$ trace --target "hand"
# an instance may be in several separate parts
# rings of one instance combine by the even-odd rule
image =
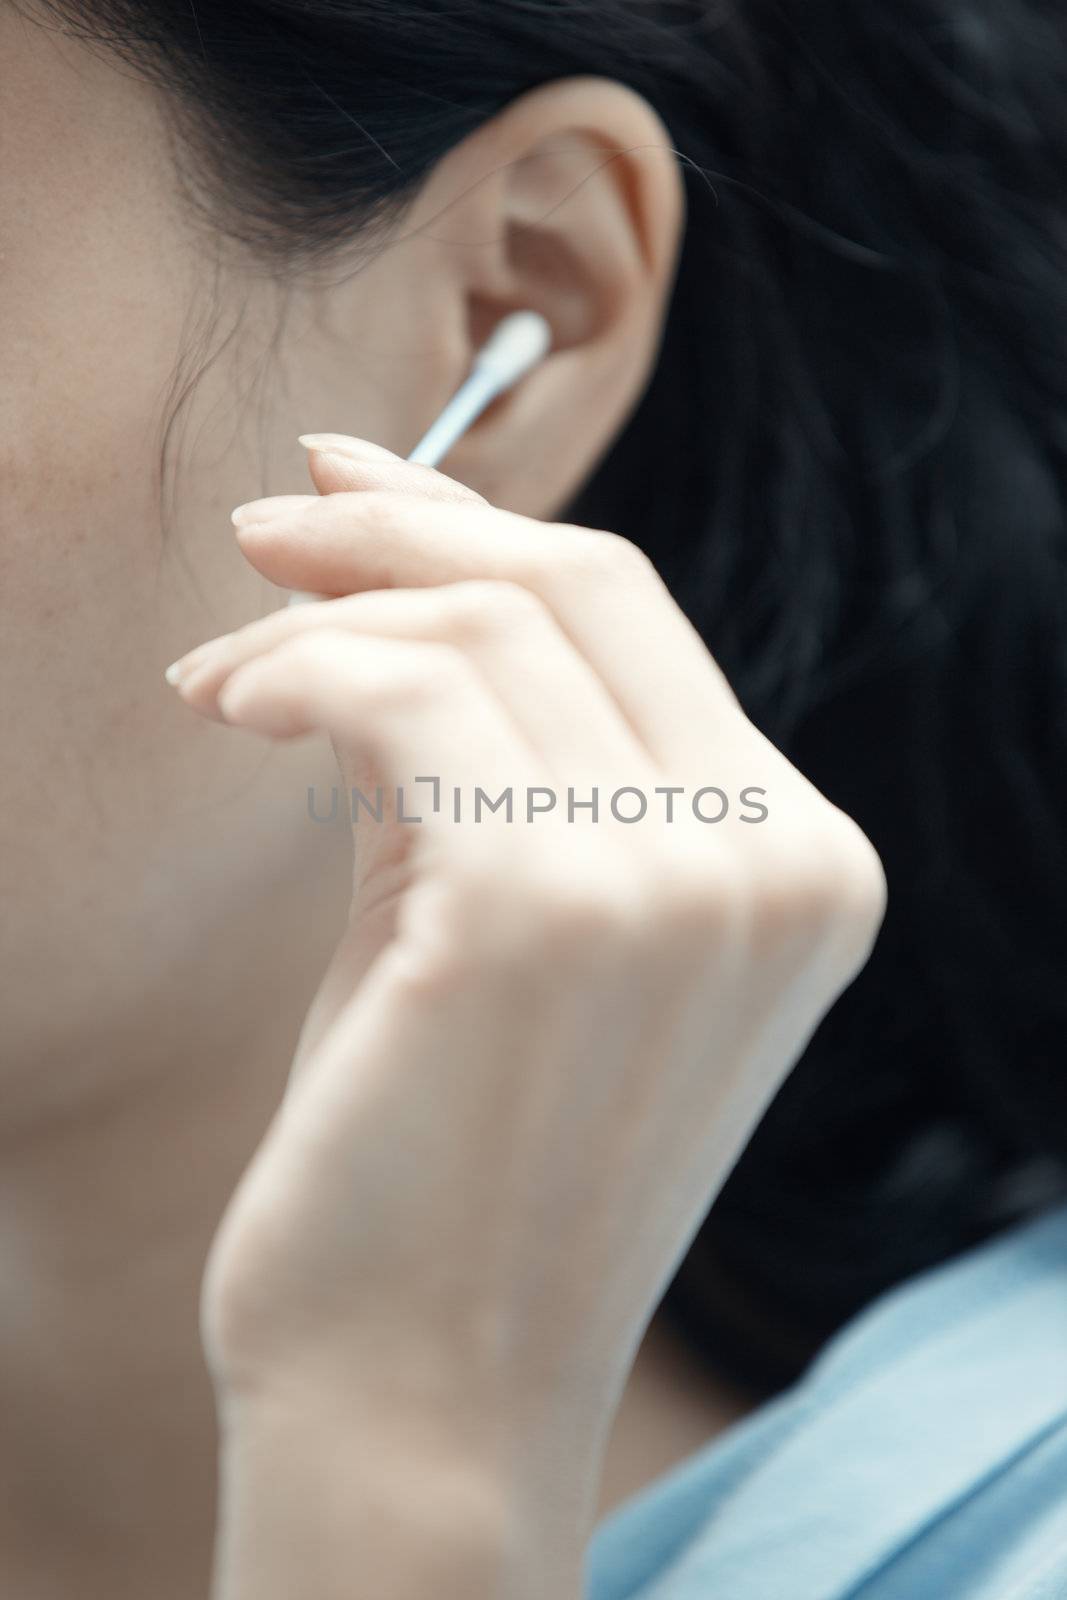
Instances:
[[[348,490],[257,503],[237,529],[244,555],[273,582],[338,598],[276,613],[191,653],[180,690],[198,711],[277,739],[325,728],[346,767],[422,800],[423,823],[389,830],[389,932],[368,962],[338,958],[285,1100],[221,1222],[205,1278],[203,1321],[209,1363],[225,1394],[293,1396],[293,1405],[382,1420],[395,1439],[456,1441],[514,1484],[567,1467],[576,1492],[593,1504],[598,1457],[637,1345],[664,1287],[767,1102],[825,1012],[867,958],[884,909],[884,881],[876,853],[854,823],[822,797],[746,719],[721,674],[642,553],[610,532],[541,523],[499,510],[430,469],[373,451],[366,464],[317,462],[320,488],[344,471]],[[731,808],[720,822],[697,820],[691,797],[714,784]],[[471,820],[476,787],[493,797],[510,788],[517,808]],[[554,790],[556,810],[525,821],[526,790]],[[760,789],[765,821],[741,821],[744,789]],[[580,802],[598,790],[601,811],[567,817],[568,787]],[[643,821],[618,821],[608,802],[620,790],[623,816],[648,797]],[[440,776],[442,805],[433,813],[420,775]],[[452,820],[452,790],[462,793],[463,821]]]

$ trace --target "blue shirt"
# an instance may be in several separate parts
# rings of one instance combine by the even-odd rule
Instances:
[[[596,1526],[587,1554],[587,1600],[1067,1600],[1067,1205],[1058,1207],[883,1295],[834,1338],[797,1384],[616,1508]]]

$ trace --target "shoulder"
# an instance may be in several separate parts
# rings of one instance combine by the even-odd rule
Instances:
[[[1067,1206],[1060,1206],[885,1294],[837,1335],[799,1383],[622,1506],[597,1527],[589,1552],[587,1600],[765,1600],[787,1593],[791,1600],[844,1600],[862,1591],[864,1600],[912,1600],[916,1594],[951,1594],[954,1600],[998,1600],[1015,1593],[1042,1600],[1041,1572],[1062,1574],[1067,1552]]]

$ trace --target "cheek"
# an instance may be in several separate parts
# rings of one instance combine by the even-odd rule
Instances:
[[[90,272],[84,282],[72,272],[70,260],[28,262],[23,251],[23,272],[8,270],[1,285],[4,305],[21,307],[18,331],[5,327],[10,315],[0,310],[0,347],[14,354],[0,377],[0,576],[5,634],[13,633],[38,661],[41,648],[56,649],[57,624],[69,642],[91,615],[104,628],[121,589],[135,599],[159,560],[159,446],[169,374],[174,370],[175,344],[160,338],[158,326],[171,320],[167,305],[160,304],[156,329],[146,328],[143,315],[125,314],[122,278]],[[83,268],[92,259],[88,246],[76,255]]]
[[[193,642],[222,628],[189,621],[197,606],[195,541],[185,526],[161,527],[162,439],[177,365],[180,313],[191,297],[169,304],[131,296],[128,280],[91,273],[80,283],[67,262],[56,262],[45,289],[24,278],[22,299],[34,305],[33,355],[0,374],[5,429],[0,439],[0,850],[8,872],[33,859],[33,880],[22,884],[25,898],[48,888],[59,904],[107,862],[136,872],[168,807],[184,802],[227,764],[162,679],[163,665]]]
[[[191,246],[179,202],[162,114],[153,92],[101,56],[0,9],[0,390],[0,795],[22,819],[22,839],[57,822],[66,837],[90,829],[93,814],[125,823],[130,771],[150,771],[164,751],[171,707],[152,670],[189,641],[160,611],[161,573],[167,546],[160,529],[159,449],[181,357],[202,310],[203,263]]]
[[[107,394],[97,375],[61,360],[53,348],[54,361],[44,361],[17,423],[0,443],[0,681],[3,685],[3,733],[8,753],[21,754],[21,769],[28,775],[38,764],[30,751],[50,752],[53,765],[61,752],[82,757],[113,712],[128,647],[151,599],[152,578],[159,558],[158,503],[149,439],[136,451],[123,446],[124,406]],[[70,416],[66,384],[81,380],[83,403],[77,420]]]
[[[95,53],[0,8],[0,344],[0,611],[5,689],[63,698],[80,686],[91,690],[99,656],[106,655],[122,589],[135,603],[146,589],[159,554],[155,480],[159,428],[194,286],[194,263],[184,235],[161,110],[151,91]]]

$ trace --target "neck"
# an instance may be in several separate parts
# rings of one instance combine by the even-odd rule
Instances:
[[[322,848],[312,865],[302,859],[290,880],[262,886],[270,907],[254,902],[191,944],[165,996],[153,995],[149,1017],[135,1007],[107,1037],[85,1040],[69,1060],[49,1060],[48,1082],[71,1085],[68,1098],[12,1096],[0,1136],[0,1592],[40,1600],[76,1593],[85,1600],[151,1594],[155,1600],[187,1600],[207,1593],[214,1515],[215,1417],[198,1331],[199,1286],[206,1254],[226,1203],[281,1097],[303,1017],[343,922],[348,876],[335,848]]]

